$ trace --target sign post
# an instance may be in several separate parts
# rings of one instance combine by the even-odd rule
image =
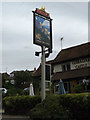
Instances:
[[[46,89],[45,84],[45,46],[42,47],[42,51],[41,64],[41,94],[42,102],[44,100],[46,95],[45,96],[46,92],[45,94],[45,87]]]
[[[51,54],[52,52],[52,20],[49,15],[50,14],[45,11],[45,7],[44,6],[40,9],[36,8],[36,10],[31,12],[33,12],[33,20],[34,20],[33,24],[34,22],[33,27],[33,43],[37,45],[41,46],[42,50],[42,52],[36,52],[36,55],[39,56],[39,53],[42,53],[41,62],[41,92],[42,102],[45,98],[45,58],[47,55],[48,57],[50,52]],[[47,54],[44,53],[47,51],[47,50],[44,49],[47,48],[48,48],[48,53],[48,54]]]

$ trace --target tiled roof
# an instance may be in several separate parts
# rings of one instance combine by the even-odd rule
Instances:
[[[26,72],[24,71],[28,72],[32,72],[31,73],[35,70],[30,71],[26,69],[27,70],[19,70],[21,71],[17,70],[19,71],[14,71],[9,74],[16,74],[18,72]]]
[[[55,64],[67,61],[71,60],[75,60],[75,59],[87,56],[90,56],[90,42],[83,44],[69,48],[65,49],[62,49],[53,61],[53,64]]]
[[[7,73],[2,73],[2,75],[3,75],[5,79],[10,79],[10,75]]]
[[[18,71],[14,71],[9,74],[14,74]]]
[[[37,70],[32,73],[33,78],[34,77],[37,77],[41,76],[41,65],[40,65]]]
[[[46,63],[49,63],[53,65],[53,64],[57,64],[63,62],[71,60],[76,60],[74,59],[81,58],[86,56],[90,56],[90,42],[76,46],[65,49],[62,49],[59,53],[54,60],[49,61]],[[33,73],[33,76],[41,76],[41,65],[40,65],[37,70]],[[57,73],[56,78],[57,76],[57,75],[60,73]]]
[[[72,79],[79,77],[77,78],[81,77],[85,77],[90,76],[90,67],[86,68],[79,69],[68,71],[58,72],[53,75],[52,80],[53,81],[59,80],[62,79],[69,79],[74,78]]]

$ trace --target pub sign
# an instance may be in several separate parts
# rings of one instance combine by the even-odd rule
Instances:
[[[43,10],[42,8],[40,9],[36,8],[36,10],[31,12],[33,12],[33,21],[34,19],[33,24],[33,43],[37,45],[44,46],[48,48],[52,51],[52,20],[49,15],[49,13],[46,13],[44,8]]]

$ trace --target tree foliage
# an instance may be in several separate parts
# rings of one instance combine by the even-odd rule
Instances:
[[[22,88],[25,87],[26,82],[27,83],[33,82],[32,76],[31,72],[25,71],[20,71],[16,72],[14,79],[15,81],[15,86],[18,87]]]

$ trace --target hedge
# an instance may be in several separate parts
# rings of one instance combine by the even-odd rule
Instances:
[[[76,119],[74,120],[89,120],[90,118],[89,114],[90,112],[90,93],[82,93],[80,94],[71,94],[60,96],[59,101],[60,105],[61,105],[72,114],[71,115],[70,117],[72,118],[72,120]]]
[[[51,96],[47,98],[43,101],[43,102],[39,104],[34,108],[31,110],[30,111],[28,115],[30,115],[31,119],[34,120],[38,120],[36,119],[43,120],[59,120],[57,119],[62,120],[69,120],[68,115],[69,114],[68,111],[65,110],[62,105],[59,105],[59,96]]]
[[[16,114],[19,115],[17,114],[22,115],[23,113],[23,115],[27,114],[28,111],[36,106],[36,104],[40,103],[41,101],[41,97],[39,96],[32,96],[34,97],[30,96],[9,96],[11,97],[7,97],[3,98],[3,109],[5,110],[5,114],[14,114],[12,115]]]
[[[47,97],[42,103],[41,101],[41,97],[39,96],[32,96],[34,97],[28,96],[15,96],[7,97],[3,98],[3,107],[5,111],[6,114],[13,114],[26,115],[28,112],[28,114],[32,120],[37,120],[35,119],[44,120],[48,119],[51,120],[89,120],[90,118],[90,114],[89,116],[90,110],[90,93],[83,93],[79,94],[72,94],[58,95],[54,95]]]
[[[82,94],[70,94],[51,96],[47,98],[41,103],[37,105],[36,106],[36,107],[30,110],[29,113],[30,116],[32,120],[37,120],[35,119],[43,120],[47,120],[45,119],[50,120],[89,120],[90,118],[89,111],[90,113],[90,93],[82,93],[84,94],[80,93]]]

